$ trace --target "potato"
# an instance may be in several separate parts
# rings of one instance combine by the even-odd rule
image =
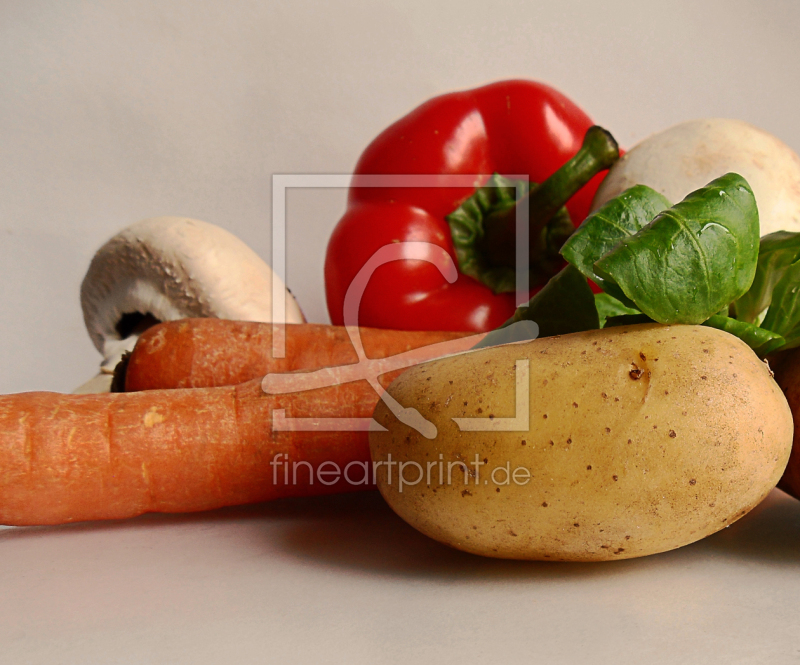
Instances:
[[[495,347],[444,358],[410,369],[393,382],[388,391],[406,410],[406,422],[412,407],[438,428],[433,440],[397,420],[382,400],[373,418],[387,430],[369,433],[379,490],[394,510],[415,528],[441,542],[477,554],[503,558],[583,561],[624,559],[665,551],[694,542],[734,522],[759,503],[779,480],[790,453],[793,426],[791,412],[767,365],[736,337],[709,327],[652,324],[593,331]],[[456,424],[455,418],[482,418],[477,422]]]

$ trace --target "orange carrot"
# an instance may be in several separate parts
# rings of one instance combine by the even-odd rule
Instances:
[[[282,467],[269,465],[278,453],[287,456],[280,461],[307,461],[315,471],[324,460],[340,464],[369,460],[366,432],[274,432],[271,428],[273,409],[285,409],[288,417],[370,417],[379,397],[364,381],[304,393],[276,396],[265,395],[258,380],[234,387],[79,396],[44,393],[28,393],[0,397],[0,523],[10,525],[53,524],[86,520],[125,518],[148,512],[191,512],[276,498],[363,489],[363,485],[308,483],[308,467],[297,468],[297,484],[285,483]]]
[[[236,386],[93,395],[63,395],[52,393],[27,393],[0,397],[0,524],[15,525],[52,524],[89,520],[127,518],[147,512],[190,512],[293,496],[305,496],[372,488],[373,478],[366,431],[288,431],[274,428],[281,416],[291,419],[351,418],[370,419],[379,397],[365,379],[342,383],[343,377],[352,378],[352,365],[326,373],[330,386],[275,396],[263,392],[261,378]],[[429,347],[406,354],[404,364],[432,356]],[[467,348],[476,340],[467,338],[447,342],[452,353]],[[380,377],[384,387],[403,370],[398,368]],[[377,361],[382,372],[389,361]]]
[[[272,324],[244,322],[205,318],[175,321],[154,326],[142,334],[127,365],[124,390],[133,391],[166,388],[206,387],[237,384],[273,372],[281,373],[303,369],[314,369],[356,363],[358,358],[345,328],[318,324],[286,324],[284,358],[273,358]],[[361,328],[360,333],[365,352],[369,358],[383,358],[439,342],[462,338],[469,333],[405,331]]]

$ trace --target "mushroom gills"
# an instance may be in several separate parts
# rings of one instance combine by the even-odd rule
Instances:
[[[94,257],[81,286],[81,302],[87,331],[103,357],[99,374],[73,392],[109,392],[114,371],[124,353],[131,351],[142,331],[160,322],[192,317],[211,317],[248,321],[299,323],[306,321],[295,299],[282,282],[274,283],[278,278],[264,261],[236,236],[212,224],[187,218],[159,217],[140,221],[124,229],[100,248]],[[273,312],[272,299],[274,286],[285,290],[285,312]]]

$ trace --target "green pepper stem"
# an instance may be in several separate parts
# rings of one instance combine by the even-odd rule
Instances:
[[[537,265],[545,261],[549,254],[556,253],[573,229],[564,234],[563,229],[553,229],[548,233],[547,226],[571,197],[579,191],[594,175],[610,167],[619,158],[619,148],[611,133],[598,126],[592,126],[587,130],[580,150],[566,163],[541,184],[533,188],[526,196],[529,209],[529,256],[531,265]],[[485,234],[480,248],[490,263],[497,266],[516,266],[516,205],[490,215],[485,222]]]

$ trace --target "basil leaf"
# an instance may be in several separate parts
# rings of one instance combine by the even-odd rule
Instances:
[[[752,190],[744,178],[734,173],[729,173],[690,194],[681,202],[662,212],[635,235],[625,239],[613,250],[595,263],[595,270],[601,278],[613,280],[640,310],[655,320],[667,324],[676,323],[699,324],[745,293],[753,283],[759,248],[759,231],[758,212]]]
[[[595,304],[598,314],[601,328],[606,327],[606,320],[612,317],[629,314],[639,314],[638,310],[626,306],[621,302],[612,296],[606,293],[595,294]]]
[[[761,238],[757,267],[753,283],[748,291],[735,304],[737,319],[751,322],[755,322],[760,314],[770,305],[774,288],[791,264],[800,258],[800,233],[792,233],[784,231],[778,231]]]
[[[662,211],[670,207],[670,203],[663,195],[644,185],[637,185],[626,190],[590,215],[573,234],[561,249],[562,256],[588,278],[617,299],[624,302],[627,298],[612,280],[611,284],[595,272],[594,265],[599,259],[619,245],[622,240],[636,233],[650,222]]]
[[[511,319],[504,324],[503,328],[521,320],[535,321],[539,327],[539,337],[544,337],[585,331],[599,328],[599,320],[593,293],[585,278],[574,266],[568,265],[557,274],[525,305],[519,307]]]
[[[781,335],[750,323],[719,315],[714,315],[707,320],[704,325],[722,330],[742,339],[749,346],[763,356],[785,345],[785,340]]]
[[[773,288],[771,302],[761,326],[776,333],[783,335],[790,333],[800,322],[800,260],[785,268],[781,278]]]

